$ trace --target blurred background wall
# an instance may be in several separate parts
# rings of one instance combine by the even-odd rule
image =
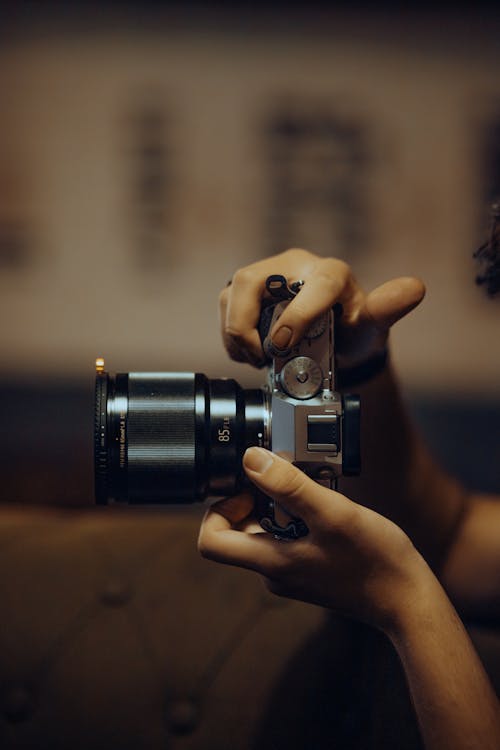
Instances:
[[[280,4],[125,3],[111,4],[77,3],[5,3],[0,30],[0,388],[3,426],[0,450],[4,501],[80,504],[92,503],[91,437],[93,413],[93,365],[96,355],[104,355],[109,370],[199,370],[211,376],[232,375],[247,387],[260,382],[263,376],[228,360],[219,341],[216,294],[238,267],[294,245],[348,260],[363,285],[370,288],[395,275],[422,276],[429,290],[422,307],[393,330],[394,355],[417,419],[442,459],[472,483],[493,487],[499,478],[500,302],[488,300],[475,286],[472,252],[486,236],[488,203],[500,190],[500,25],[498,13],[478,5],[474,10],[372,8],[368,5]]]

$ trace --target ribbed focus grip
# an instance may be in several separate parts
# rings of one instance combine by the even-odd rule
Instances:
[[[195,375],[191,373],[130,373],[128,377],[128,417],[127,422],[128,502],[141,502],[145,496],[152,502],[178,502],[184,498],[193,498],[196,492],[196,455]]]

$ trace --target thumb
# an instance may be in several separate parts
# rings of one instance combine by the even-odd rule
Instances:
[[[420,279],[413,277],[402,277],[388,281],[375,289],[366,297],[363,313],[373,321],[379,329],[386,330],[420,304],[425,295],[425,286]]]
[[[263,493],[277,502],[292,515],[302,518],[309,527],[322,508],[324,513],[325,503],[332,503],[332,491],[318,484],[291,463],[260,447],[251,447],[244,453],[243,464],[248,477]]]

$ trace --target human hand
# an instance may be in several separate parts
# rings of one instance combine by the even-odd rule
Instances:
[[[396,278],[381,285],[368,294],[364,292],[355,279],[349,266],[343,261],[332,258],[323,258],[301,249],[292,249],[242,268],[234,274],[231,284],[222,290],[219,299],[219,307],[222,336],[227,351],[233,359],[257,365],[263,364],[263,353],[257,328],[263,299],[266,293],[265,282],[270,274],[282,274],[290,283],[302,279],[305,283],[300,292],[288,305],[271,333],[273,344],[279,349],[290,348],[298,343],[312,322],[336,303],[342,303],[343,313],[338,326],[336,345],[337,362],[340,368],[351,368],[363,364],[384,350],[390,327],[419,304],[426,292],[421,280],[411,277]]]
[[[385,630],[391,627],[401,611],[411,599],[422,561],[409,539],[399,527],[384,517],[316,483],[293,465],[264,449],[252,447],[244,455],[244,468],[249,478],[260,490],[273,499],[293,515],[303,519],[309,528],[309,535],[292,542],[278,541],[261,529],[253,514],[253,500],[251,494],[242,494],[215,504],[207,511],[198,537],[201,556],[224,563],[251,569],[263,575],[270,590],[278,595],[322,605]]]

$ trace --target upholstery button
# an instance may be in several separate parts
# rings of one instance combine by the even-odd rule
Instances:
[[[31,692],[26,688],[20,685],[12,687],[5,692],[3,702],[3,711],[6,719],[11,722],[15,723],[24,721],[30,717],[34,710],[34,698]]]
[[[167,710],[167,723],[171,731],[176,734],[186,734],[193,731],[198,725],[200,720],[200,714],[198,705],[192,699],[179,699],[171,702]]]
[[[122,606],[128,603],[132,597],[132,591],[130,586],[127,581],[116,577],[110,577],[104,584],[100,593],[100,598],[103,603],[109,606],[114,607]]]

